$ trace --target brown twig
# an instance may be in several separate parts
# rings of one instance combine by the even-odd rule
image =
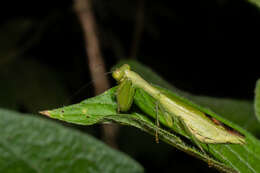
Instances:
[[[106,75],[104,75],[106,71],[99,44],[99,42],[97,34],[95,19],[92,10],[91,4],[91,0],[74,0],[74,7],[78,16],[80,22],[84,33],[84,37],[86,46],[86,51],[88,59],[87,60],[93,82],[94,82],[95,94],[99,94],[103,92],[109,88],[109,83]],[[113,125],[103,125],[103,138],[106,143],[115,148],[117,148],[116,142],[117,130],[118,132],[117,126]]]

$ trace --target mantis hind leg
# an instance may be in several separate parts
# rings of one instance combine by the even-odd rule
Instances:
[[[159,143],[158,129],[160,124],[159,123],[159,118],[158,111],[158,107],[159,105],[158,104],[160,103],[156,102],[156,125],[157,129],[156,127],[155,137],[156,143]]]
[[[155,136],[156,142],[159,143],[159,141],[158,130],[160,126],[159,121],[159,111],[161,112],[161,116],[163,116],[163,117],[168,125],[168,126],[172,126],[173,124],[173,120],[169,113],[168,112],[164,110],[163,106],[157,101],[155,104],[156,104],[156,118],[155,123],[157,127],[156,129]]]

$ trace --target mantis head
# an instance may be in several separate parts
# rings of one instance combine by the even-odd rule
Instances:
[[[112,74],[113,78],[119,82],[124,78],[125,72],[126,70],[130,70],[130,66],[127,64],[125,64],[123,65],[115,70],[114,70]]]

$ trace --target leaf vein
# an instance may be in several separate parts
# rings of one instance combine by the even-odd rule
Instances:
[[[244,163],[252,172],[256,173],[258,172],[255,172],[255,171],[249,163],[247,162],[241,157],[240,156],[238,153],[229,146],[224,146],[227,148],[235,155],[237,156],[237,158],[242,162],[240,163]]]

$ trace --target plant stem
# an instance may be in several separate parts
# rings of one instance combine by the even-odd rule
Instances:
[[[86,47],[87,59],[88,64],[93,81],[96,95],[101,93],[108,89],[109,87],[109,82],[106,75],[104,75],[106,71],[105,66],[101,52],[100,47],[100,46],[97,34],[95,18],[93,14],[91,4],[91,0],[74,0],[74,6],[83,30]],[[116,139],[118,128],[117,126],[113,124],[114,125],[104,125],[102,126],[103,130],[103,138],[106,143],[112,147],[117,148]]]

